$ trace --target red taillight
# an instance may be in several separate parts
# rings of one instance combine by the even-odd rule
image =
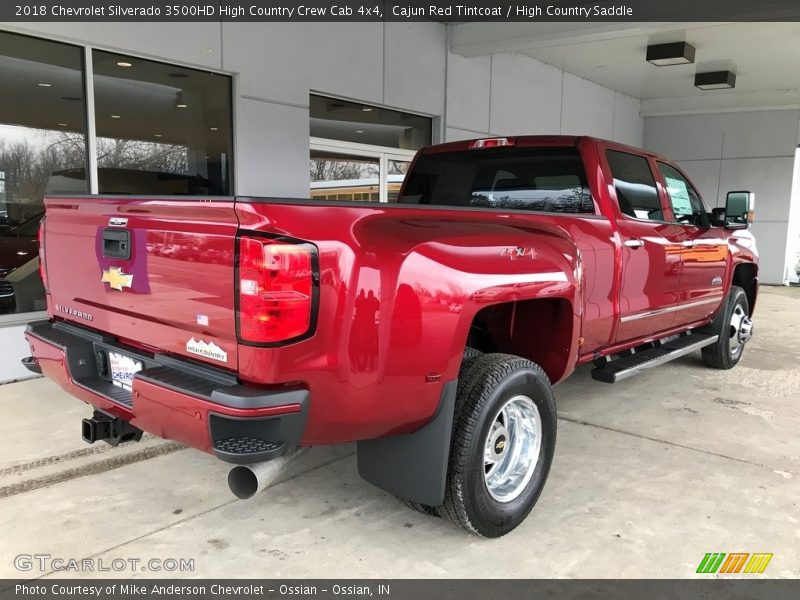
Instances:
[[[472,149],[482,149],[502,147],[515,145],[515,140],[510,138],[502,137],[500,138],[489,138],[476,140],[470,143],[469,148]]]
[[[39,251],[38,249],[39,257],[39,273],[46,293],[48,293],[49,289],[46,271],[45,260],[45,218],[42,219],[39,225],[37,236]]]
[[[294,244],[263,238],[241,237],[239,243],[239,329],[240,339],[245,342],[268,343],[290,340],[306,334],[311,327],[313,287],[313,274],[312,251],[310,245]]]

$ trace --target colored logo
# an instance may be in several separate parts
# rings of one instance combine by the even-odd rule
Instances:
[[[745,573],[750,574],[763,573],[773,557],[773,553],[706,553],[696,570],[697,573],[710,574],[718,573],[723,574],[730,574]]]
[[[133,280],[133,275],[126,274],[118,267],[112,267],[103,271],[101,282],[104,283],[108,283],[111,289],[122,291],[123,287],[131,287]]]
[[[191,353],[208,358],[223,362],[227,362],[227,353],[213,342],[206,342],[201,339],[199,341],[192,337],[186,344],[186,350]]]

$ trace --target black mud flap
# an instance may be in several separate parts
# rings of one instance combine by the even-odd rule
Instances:
[[[361,441],[357,445],[357,458],[359,475],[366,481],[399,497],[423,504],[434,506],[440,505],[444,499],[445,488],[457,385],[457,380],[445,383],[436,413],[426,425],[411,434]]]

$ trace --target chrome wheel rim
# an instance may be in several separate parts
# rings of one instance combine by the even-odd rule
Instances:
[[[533,476],[540,455],[542,438],[542,425],[538,409],[532,399],[523,395],[517,395],[508,400],[495,414],[485,440],[484,449],[484,476],[487,489],[493,499],[505,503],[513,501],[524,491]]]
[[[729,328],[729,348],[731,356],[736,356],[742,349],[744,344],[749,340],[752,334],[752,323],[741,304],[737,304],[732,313]]]

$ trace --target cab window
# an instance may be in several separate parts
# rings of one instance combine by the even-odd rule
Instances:
[[[606,156],[611,172],[620,210],[624,214],[637,219],[644,220],[663,221],[663,212],[653,174],[646,158],[628,153],[614,150],[607,150]]]
[[[439,206],[489,208],[500,210],[518,210],[580,214],[595,214],[595,208],[582,159],[575,147],[500,147],[496,148],[424,154],[418,157],[404,187],[398,202],[402,204],[434,205]]]
[[[676,222],[703,227],[708,224],[707,211],[699,194],[682,174],[677,169],[659,161],[657,164],[665,185],[669,202]]]

